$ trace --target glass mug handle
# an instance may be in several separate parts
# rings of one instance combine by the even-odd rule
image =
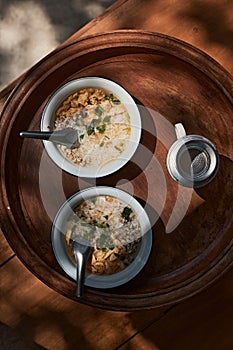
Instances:
[[[183,123],[179,123],[175,124],[175,131],[177,139],[179,139],[186,136],[186,132],[183,125],[181,124]]]

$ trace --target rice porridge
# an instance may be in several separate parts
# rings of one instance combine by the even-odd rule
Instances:
[[[65,241],[67,245],[69,254],[74,262],[71,246],[72,242],[76,238],[81,238],[89,241],[92,247],[92,251],[87,266],[87,271],[96,274],[112,274],[120,271],[127,267],[134,259],[137,253],[141,240],[141,227],[138,219],[130,207],[115,197],[107,196],[98,196],[91,199],[86,200],[74,209],[74,215],[67,223],[65,231]]]
[[[98,88],[84,88],[67,97],[59,107],[56,112],[54,127],[55,131],[71,127],[77,130],[80,143],[79,147],[71,148],[61,145],[57,146],[66,159],[73,163],[83,167],[99,167],[118,158],[125,149],[131,133],[130,118],[126,108],[118,98],[102,89]]]

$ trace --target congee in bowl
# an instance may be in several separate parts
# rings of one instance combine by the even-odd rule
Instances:
[[[141,137],[141,121],[138,109],[133,99],[128,92],[115,82],[103,78],[92,77],[76,79],[67,83],[55,92],[49,100],[44,110],[42,118],[41,127],[41,131],[56,130],[61,130],[67,128],[72,128],[76,130],[79,138],[79,146],[71,148],[61,145],[56,145],[44,140],[46,150],[55,163],[63,169],[74,175],[88,177],[97,177],[104,176],[116,171],[126,164],[136,150]]]
[[[126,204],[117,198],[110,196],[98,196],[85,200],[74,209],[74,214],[66,224],[65,239],[70,257],[74,259],[72,251],[72,243],[76,238],[88,241],[93,248],[87,266],[87,272],[97,274],[110,274],[118,272],[127,267],[134,259],[138,251],[141,240],[141,228],[140,223],[135,213],[130,206]]]
[[[76,193],[66,201],[64,203],[59,210],[54,220],[51,235],[52,246],[56,259],[64,271],[72,278],[76,281],[76,264],[72,249],[72,244],[73,240],[80,241],[86,241],[91,247],[91,253],[86,268],[86,272],[84,284],[91,287],[102,288],[110,288],[118,286],[129,281],[139,273],[146,263],[149,257],[152,246],[152,233],[149,219],[145,211],[138,201],[128,193],[122,190],[113,187],[103,186],[97,186],[88,188]]]

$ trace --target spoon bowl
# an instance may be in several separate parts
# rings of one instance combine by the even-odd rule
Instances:
[[[45,140],[71,148],[75,148],[79,146],[80,144],[79,136],[78,131],[72,128],[65,128],[67,129],[58,130],[50,132],[44,131],[22,131],[20,132],[20,136],[24,138],[31,138]]]

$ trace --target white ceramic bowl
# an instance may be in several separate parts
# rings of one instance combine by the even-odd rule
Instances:
[[[142,239],[136,256],[132,263],[123,270],[111,275],[98,275],[86,273],[84,284],[87,286],[98,288],[112,288],[123,284],[129,281],[139,273],[146,263],[150,254],[152,246],[152,234],[149,219],[145,211],[138,201],[127,192],[112,187],[102,186],[95,187],[92,187],[81,191],[75,194],[71,197],[62,205],[57,214],[54,221],[51,233],[51,238],[53,250],[56,258],[62,268],[72,279],[76,280],[76,267],[69,257],[64,239],[64,226],[70,216],[73,212],[74,208],[83,201],[100,195],[108,195],[119,199],[129,205],[136,214],[140,223],[142,231]]]
[[[46,150],[51,159],[61,168],[71,174],[82,177],[96,178],[108,175],[116,171],[122,167],[128,162],[135,152],[140,141],[141,133],[141,120],[139,111],[135,102],[128,92],[122,87],[116,83],[110,80],[98,77],[85,77],[70,81],[58,88],[50,98],[43,111],[41,122],[41,131],[48,131],[53,130],[53,128],[55,117],[55,112],[61,103],[71,94],[83,88],[93,87],[94,88],[102,88],[116,96],[125,106],[130,117],[131,131],[130,139],[127,144],[125,151],[115,160],[97,168],[92,167],[81,167],[69,161],[61,154],[56,145],[48,141],[43,141]]]

